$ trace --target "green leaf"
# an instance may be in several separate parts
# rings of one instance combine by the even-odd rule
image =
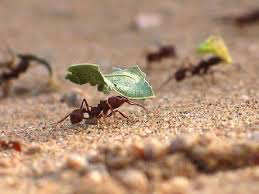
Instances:
[[[217,36],[210,36],[208,39],[200,44],[197,49],[198,53],[205,54],[212,54],[217,56],[221,58],[225,61],[225,63],[229,64],[233,62],[232,57],[231,57],[224,41],[221,37]]]
[[[74,83],[81,85],[89,83],[90,85],[95,86],[97,85],[98,87],[98,91],[104,92],[105,94],[109,93],[112,89],[111,90],[112,85],[107,85],[107,83],[110,84],[112,83],[105,81],[105,79],[101,73],[99,69],[98,65],[92,64],[74,64],[76,65],[71,65],[68,69],[69,73],[64,77]]]
[[[114,68],[111,74],[105,75],[103,76],[107,79],[114,85],[113,89],[121,95],[131,99],[143,99],[150,98],[154,97],[154,94],[152,88],[149,84],[145,79],[146,75],[142,72],[138,66],[135,66],[128,69],[124,69]]]
[[[135,66],[128,69],[113,68],[111,74],[103,75],[100,71],[98,65],[92,64],[78,64],[76,65],[71,65],[68,69],[69,73],[66,75],[66,79],[68,79],[73,82],[80,85],[88,83],[93,86],[97,86],[98,91],[108,94],[113,90],[121,95],[131,99],[143,99],[155,97],[152,88],[149,84],[145,79],[146,75],[142,72],[138,66]]]

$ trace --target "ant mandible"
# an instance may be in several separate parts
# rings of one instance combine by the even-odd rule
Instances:
[[[70,120],[72,124],[75,124],[80,122],[84,119],[88,120],[89,119],[97,119],[97,121],[104,117],[104,119],[105,125],[106,123],[105,118],[109,117],[118,113],[123,117],[127,119],[129,118],[119,110],[114,110],[116,109],[123,105],[125,103],[129,103],[127,104],[138,106],[142,108],[147,111],[147,109],[141,105],[137,103],[130,101],[128,98],[120,96],[113,96],[104,101],[100,101],[100,102],[96,107],[90,106],[88,104],[85,98],[83,100],[79,109],[77,109],[73,110],[70,114],[66,115],[63,119],[57,122],[56,126],[70,116]],[[86,113],[90,116],[88,118],[84,117],[84,113]],[[84,108],[84,103],[86,108]],[[111,111],[109,114],[107,113]]]

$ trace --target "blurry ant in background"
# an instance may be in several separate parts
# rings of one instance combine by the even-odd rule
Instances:
[[[234,63],[223,40],[220,36],[210,36],[207,40],[199,44],[197,48],[197,52],[201,54],[208,54],[212,55],[212,56],[206,59],[201,59],[197,65],[193,64],[189,62],[186,67],[186,65],[182,67],[181,67],[171,76],[162,84],[165,85],[173,79],[174,79],[178,82],[180,82],[188,78],[196,76],[203,77],[208,74],[212,76],[213,74],[212,67],[223,63],[228,64]]]
[[[188,78],[188,77],[199,76],[201,77],[205,75],[213,73],[210,71],[212,67],[217,65],[224,61],[219,57],[213,56],[206,60],[202,59],[197,65],[190,65],[186,67],[181,67],[171,76],[161,85],[165,85],[169,83],[170,81],[174,79],[178,82],[180,82]]]
[[[237,16],[227,16],[220,18],[225,22],[231,22],[236,25],[240,27],[241,27],[257,23],[258,21],[259,23],[259,8],[255,8],[257,9],[251,10],[241,15]]]
[[[147,111],[147,109],[141,105],[137,103],[130,101],[128,98],[120,96],[113,96],[105,100],[100,102],[96,107],[90,106],[88,104],[85,98],[83,100],[79,109],[77,109],[73,110],[70,114],[66,115],[64,118],[57,122],[56,126],[60,123],[62,123],[66,118],[70,117],[70,120],[72,124],[74,124],[79,123],[85,119],[86,120],[92,120],[96,119],[98,124],[98,121],[102,118],[103,118],[106,125],[106,121],[105,118],[109,117],[118,113],[123,117],[127,119],[128,119],[128,117],[120,111],[116,109],[123,105],[125,103],[127,103],[131,105],[138,106],[142,108]],[[88,118],[84,117],[84,113],[88,113]]]
[[[9,95],[10,91],[11,81],[18,78],[20,75],[26,72],[33,62],[35,62],[47,68],[50,77],[51,77],[53,73],[50,65],[47,61],[42,58],[39,57],[32,54],[25,54],[15,53],[8,48],[8,54],[10,55],[10,59],[9,60],[1,61],[0,64],[0,68],[2,71],[0,74],[0,86],[2,86],[3,93],[3,97],[7,97]]]
[[[171,45],[163,45],[165,46],[160,46],[160,48],[156,51],[152,52],[148,52],[146,55],[146,72],[147,74],[151,72],[152,68],[152,63],[159,62],[164,59],[175,58],[177,57],[176,49],[175,46]]]

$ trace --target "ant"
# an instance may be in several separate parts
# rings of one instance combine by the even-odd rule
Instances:
[[[172,58],[176,57],[176,51],[174,46],[168,45],[163,45],[165,46],[161,46],[158,51],[154,52],[147,53],[146,57],[146,61],[149,63],[155,62],[159,62],[163,59],[165,58],[169,58],[172,57]]]
[[[114,110],[116,109],[123,105],[125,103],[129,103],[127,104],[138,106],[142,108],[147,111],[147,109],[141,105],[137,103],[130,101],[128,98],[120,96],[113,96],[105,100],[100,102],[96,107],[90,106],[88,104],[85,98],[83,100],[79,109],[77,109],[73,110],[70,114],[66,115],[63,119],[57,122],[56,126],[70,116],[70,120],[72,124],[80,123],[83,119],[88,120],[97,119],[97,123],[102,118],[104,119],[105,125],[106,123],[105,118],[109,117],[118,113],[123,117],[127,119],[128,119],[128,117],[118,110]],[[86,113],[90,116],[88,118],[84,117],[84,113]],[[83,107],[84,105],[85,103],[85,108]]]
[[[176,50],[174,46],[170,45],[163,45],[165,46],[161,46],[158,51],[152,52],[147,53],[146,57],[147,67],[147,72],[150,72],[151,70],[151,63],[155,62],[159,62],[163,59],[169,58],[173,58],[177,57]]]
[[[185,80],[187,77],[198,76],[203,76],[209,73],[209,71],[213,66],[217,65],[223,61],[224,60],[219,57],[212,57],[206,60],[201,60],[196,66],[182,67],[177,70],[174,74],[174,75],[169,77],[164,83],[163,85],[167,84],[169,82],[173,79],[174,79],[178,82]]]
[[[244,26],[253,24],[259,21],[259,8],[257,8],[255,9],[238,16],[223,17],[224,21],[230,21],[234,23],[236,25],[240,27],[243,27]]]
[[[14,79],[17,79],[20,75],[21,74],[27,71],[31,64],[31,62],[36,62],[46,67],[48,71],[50,76],[52,76],[52,69],[49,63],[45,60],[39,57],[32,54],[15,54],[9,50],[9,52],[11,55],[11,59],[7,61],[3,62],[0,63],[0,66],[5,68],[7,70],[0,74],[0,85],[4,84],[3,85],[3,93],[4,97],[8,96],[10,88],[10,81]],[[16,60],[18,58],[19,61],[16,65]]]

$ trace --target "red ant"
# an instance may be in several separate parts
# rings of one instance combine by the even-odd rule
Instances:
[[[146,61],[147,65],[146,68],[146,72],[148,73],[152,70],[152,66],[151,64],[155,62],[159,62],[164,59],[175,58],[177,57],[177,54],[175,46],[171,45],[163,45],[156,51],[147,53],[146,56]]]
[[[219,57],[212,57],[206,60],[201,60],[197,65],[193,65],[188,67],[182,67],[180,68],[171,76],[162,84],[165,85],[171,81],[173,79],[174,79],[178,82],[180,82],[184,80],[189,77],[198,76],[202,77],[203,76],[209,74],[212,67],[217,65],[221,63],[223,60]]]
[[[158,62],[160,62],[162,59],[167,58],[171,58],[169,57],[175,58],[177,56],[175,47],[171,45],[163,45],[165,46],[161,46],[158,51],[154,52],[147,53],[146,58],[147,63]]]
[[[90,106],[88,104],[85,98],[83,100],[79,109],[77,109],[73,110],[70,114],[66,115],[63,119],[58,122],[57,122],[56,126],[60,123],[64,121],[67,117],[70,117],[71,124],[75,124],[80,122],[84,119],[89,120],[93,119],[97,119],[97,123],[101,118],[104,118],[105,125],[106,123],[105,118],[109,117],[113,115],[117,112],[118,113],[123,117],[127,119],[128,119],[128,117],[118,110],[114,110],[121,106],[125,103],[127,103],[131,105],[135,105],[140,107],[147,111],[147,109],[141,105],[137,103],[130,101],[128,98],[120,96],[113,96],[104,101],[100,101],[100,102],[96,107]],[[84,113],[86,113],[90,116],[88,118],[84,117]],[[86,108],[83,107],[84,103]],[[111,111],[109,114],[107,112]]]
[[[253,24],[258,22],[259,20],[259,8],[257,8],[255,9],[238,16],[223,17],[222,20],[227,21],[229,21],[240,27],[241,27]]]

